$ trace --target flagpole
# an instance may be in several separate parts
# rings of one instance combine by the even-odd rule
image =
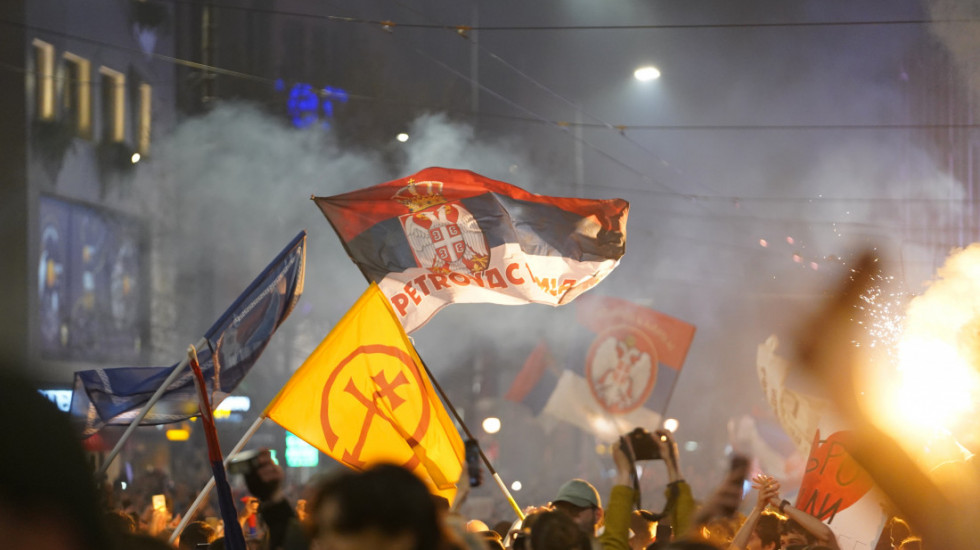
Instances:
[[[190,521],[205,498],[207,498],[214,487],[215,483],[213,474],[209,480],[192,503],[171,535],[169,540],[170,544],[174,544],[177,539]],[[226,468],[232,457],[238,453],[247,443],[266,419],[265,416],[260,415],[248,429],[240,440],[224,459],[223,463]]]
[[[474,437],[430,370],[425,362],[421,357],[416,350],[416,355],[419,359],[429,378],[452,413],[464,431],[468,439],[475,442],[480,456],[498,486],[516,513],[519,519],[524,520],[525,516],[513,497],[480,446],[478,440]]]
[[[187,366],[189,361],[186,355],[182,360],[173,370],[164,382],[159,386],[154,394],[150,398],[124,432],[115,446],[103,462],[97,474],[97,478],[101,478],[106,472],[109,466],[119,453],[125,443],[148,413],[150,409],[154,406],[169,387]],[[197,348],[201,347],[207,343],[207,339],[202,337],[196,345]]]

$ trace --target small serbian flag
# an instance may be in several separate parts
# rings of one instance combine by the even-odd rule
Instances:
[[[428,168],[408,177],[332,197],[312,197],[342,240],[349,255],[369,280],[378,284],[407,333],[424,325],[436,312],[449,303],[547,304],[555,306],[566,304],[607,276],[618,264],[625,250],[628,203],[621,199],[600,200],[550,197],[533,194],[504,182],[493,180],[469,171],[441,168]]]

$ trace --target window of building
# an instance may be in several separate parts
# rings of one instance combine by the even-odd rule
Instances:
[[[149,84],[143,83],[139,87],[139,110],[137,132],[137,151],[142,155],[147,155],[149,151],[151,139],[152,105],[152,88]]]
[[[33,42],[35,87],[35,116],[42,120],[52,120],[55,115],[54,86],[54,76],[55,69],[53,45],[34,38]]]
[[[125,88],[126,82],[125,75],[117,71],[102,66],[100,70],[101,104],[101,137],[104,142],[121,142],[125,140]]]
[[[63,56],[65,61],[61,103],[63,119],[74,126],[78,137],[90,138],[92,134],[91,129],[92,124],[91,115],[91,65],[88,60],[67,51]]]

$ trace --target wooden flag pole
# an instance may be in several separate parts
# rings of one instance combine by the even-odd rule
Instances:
[[[164,382],[160,385],[122,435],[117,443],[103,462],[97,474],[97,478],[101,478],[106,472],[109,466],[119,453],[128,439],[146,416],[151,408],[156,404],[169,387],[185,369],[188,365],[189,361],[185,353],[184,358],[173,370]],[[202,338],[195,347],[199,348],[208,343],[206,338]]]

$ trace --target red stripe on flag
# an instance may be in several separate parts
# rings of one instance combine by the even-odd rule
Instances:
[[[548,366],[550,354],[546,343],[542,339],[536,346],[528,356],[521,371],[520,371],[504,397],[507,401],[522,402],[527,395],[535,386],[538,382]]]
[[[190,359],[190,365],[195,377],[196,384],[199,395],[202,423],[207,441],[209,460],[211,462],[223,462],[223,458],[221,453],[212,411],[206,388],[207,388],[201,369],[195,354]]]

